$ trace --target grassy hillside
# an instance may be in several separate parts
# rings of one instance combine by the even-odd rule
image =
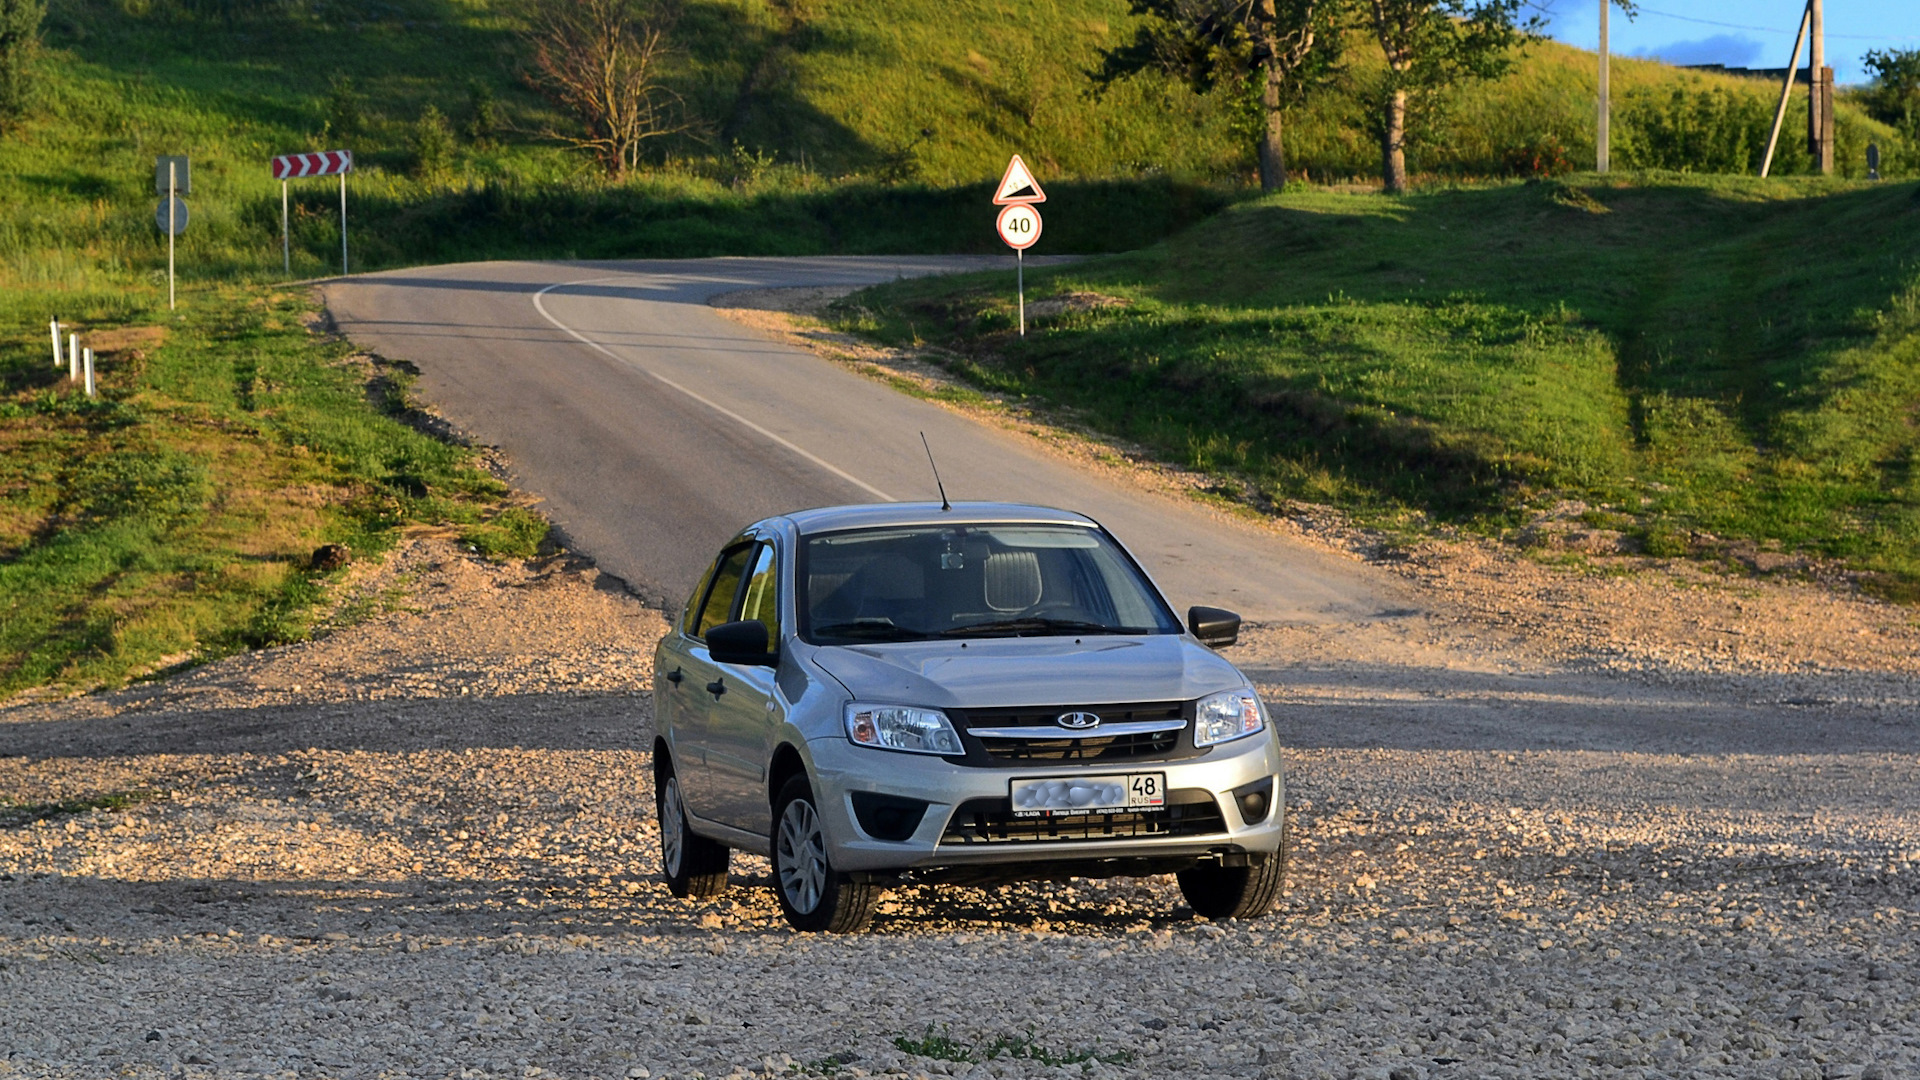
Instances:
[[[1245,475],[1270,499],[1336,503],[1386,520],[1407,508],[1497,531],[1521,521],[1527,509],[1572,496],[1594,505],[1595,523],[1635,533],[1657,554],[1729,552],[1728,539],[1832,556],[1879,573],[1885,590],[1914,596],[1920,565],[1920,185],[1689,179],[1672,174],[1436,191],[1399,199],[1305,191],[1243,205],[1145,252],[1029,275],[1030,297],[1090,291],[1127,302],[1063,315],[1023,340],[1013,336],[1011,282],[1004,275],[893,284],[863,294],[843,315],[847,326],[898,341],[916,335],[955,349],[978,381],[1081,409],[1090,422],[1192,465]]]
[[[1150,76],[1093,96],[1084,71],[1129,32],[1126,0],[949,5],[923,0],[684,0],[673,79],[704,123],[700,138],[668,143],[647,174],[617,186],[534,133],[556,119],[521,83],[515,4],[497,0],[52,0],[31,116],[0,144],[0,693],[45,681],[114,682],[162,660],[299,637],[322,576],[305,559],[324,540],[375,550],[403,522],[443,523],[489,552],[529,551],[541,528],[460,452],[410,430],[389,406],[394,371],[370,378],[298,324],[308,301],[280,291],[279,191],[265,164],[275,152],[349,146],[360,167],[349,183],[356,269],[474,258],[993,250],[984,185],[1018,149],[1049,183],[1045,251],[1123,252],[1172,236],[1243,197],[1252,166],[1240,103]],[[932,304],[993,381],[1084,403],[1108,423],[1194,461],[1245,468],[1276,494],[1374,507],[1412,506],[1493,523],[1547,491],[1576,490],[1624,508],[1656,543],[1688,524],[1830,550],[1898,574],[1912,571],[1910,364],[1906,349],[1906,196],[1890,189],[1809,200],[1807,185],[1669,184],[1595,192],[1614,213],[1590,216],[1570,189],[1508,188],[1386,200],[1303,193],[1234,211],[1160,247],[1053,279],[1134,298],[1127,312],[1076,316],[1022,345],[1003,342],[1004,282],[954,296],[889,292],[881,322]],[[1576,161],[1590,153],[1591,56],[1546,43],[1532,48],[1513,78],[1458,94],[1413,161],[1428,176],[1489,177],[1547,149]],[[1748,167],[1765,85],[1623,62],[1620,160],[1707,171]],[[1289,123],[1294,164],[1323,179],[1366,176],[1375,166],[1358,95],[1369,69],[1361,48],[1348,85],[1314,98]],[[164,308],[165,243],[153,227],[152,160],[163,152],[193,156],[192,224],[180,244],[181,312]],[[294,186],[293,276],[331,273],[339,250],[332,183]],[[102,400],[85,402],[50,369],[44,320],[56,314],[102,347]],[[500,112],[493,130],[463,133],[443,171],[422,170],[414,139],[429,106],[466,129],[488,97]],[[1842,108],[1842,165],[1854,169],[1865,138],[1881,139],[1893,175],[1911,164],[1896,139]],[[1789,137],[1781,169],[1805,164]]]

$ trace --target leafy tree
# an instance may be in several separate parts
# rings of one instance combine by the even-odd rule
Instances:
[[[1873,84],[1857,96],[1872,118],[1907,131],[1913,131],[1920,120],[1920,49],[1914,50],[1870,50],[1863,57],[1864,65],[1875,75]]]
[[[1275,190],[1285,186],[1286,174],[1282,126],[1284,109],[1336,72],[1340,35],[1336,19],[1347,0],[1132,0],[1131,11],[1142,19],[1131,42],[1103,53],[1103,66],[1092,75],[1101,86],[1146,70],[1161,70],[1186,80],[1199,94],[1223,87],[1251,91],[1250,82],[1258,84],[1262,124],[1258,148],[1262,190]]]
[[[613,178],[622,179],[639,165],[643,149],[652,141],[693,128],[683,101],[664,81],[673,11],[667,5],[649,0],[537,0],[526,33],[533,64],[524,76],[531,87],[574,118],[579,127],[570,130],[546,129],[541,134],[593,154]]]
[[[0,0],[0,131],[4,131],[26,111],[28,85],[28,67],[38,46],[38,32],[46,10],[45,0]]]
[[[1438,93],[1464,80],[1497,78],[1511,68],[1513,49],[1533,35],[1540,23],[1538,16],[1522,19],[1521,11],[1527,0],[1361,0],[1366,18],[1383,51],[1387,69],[1377,94],[1376,130],[1381,142],[1383,179],[1388,193],[1404,192],[1408,185],[1406,160],[1409,114],[1430,105]]]

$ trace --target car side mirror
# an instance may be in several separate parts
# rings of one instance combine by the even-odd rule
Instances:
[[[1188,615],[1188,626],[1190,631],[1202,644],[1215,649],[1236,645],[1241,622],[1239,614],[1227,610],[1203,606],[1190,607]]]
[[[766,624],[756,620],[743,620],[716,625],[707,631],[706,638],[709,654],[715,662],[728,664],[778,666],[778,654],[770,646]]]

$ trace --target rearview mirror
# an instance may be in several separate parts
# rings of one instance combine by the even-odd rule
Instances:
[[[706,641],[711,658],[718,663],[749,665],[778,666],[778,654],[771,649],[766,625],[758,620],[743,620],[716,625],[707,631]]]
[[[1227,610],[1203,606],[1190,607],[1188,618],[1188,626],[1191,633],[1203,644],[1215,649],[1236,645],[1241,621],[1239,614]]]

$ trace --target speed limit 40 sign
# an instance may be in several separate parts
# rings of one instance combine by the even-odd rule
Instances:
[[[1024,250],[1038,241],[1042,231],[1042,220],[1037,210],[1031,205],[1022,203],[1004,206],[998,216],[996,226],[1000,238],[1009,246],[1017,250]]]

